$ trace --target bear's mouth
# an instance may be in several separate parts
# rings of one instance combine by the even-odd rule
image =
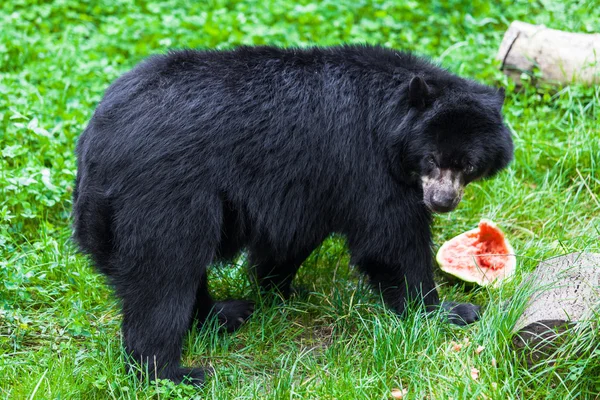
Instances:
[[[462,198],[464,190],[464,178],[462,170],[434,168],[430,174],[421,177],[423,192],[423,200],[426,206],[432,211],[438,213],[444,213],[452,211],[458,206]]]

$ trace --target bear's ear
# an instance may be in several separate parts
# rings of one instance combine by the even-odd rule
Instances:
[[[408,90],[409,92],[409,99],[411,106],[422,108],[427,104],[427,100],[430,95],[430,89],[424,79],[420,76],[414,76],[410,81]]]
[[[504,87],[499,87],[501,88],[498,88],[494,95],[494,103],[495,107],[501,110],[503,106],[505,99],[505,94],[506,92]]]
[[[499,89],[498,87],[498,94],[502,99],[503,100],[504,100],[506,91],[504,87],[500,87]]]

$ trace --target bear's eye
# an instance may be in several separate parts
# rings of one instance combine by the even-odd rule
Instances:
[[[437,164],[434,157],[431,155],[427,157],[427,162],[430,167],[435,167]]]
[[[466,164],[464,168],[464,173],[468,175],[469,175],[473,173],[475,169],[473,165],[469,164]]]

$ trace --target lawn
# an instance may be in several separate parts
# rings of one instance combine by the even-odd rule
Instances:
[[[513,19],[579,32],[600,32],[600,2],[596,1],[507,1],[457,0],[424,2],[388,0],[327,0],[320,2],[281,0],[200,1],[106,0],[5,0],[0,5],[0,397],[13,399],[248,398],[388,399],[393,388],[406,389],[409,399],[600,399],[600,332],[584,329],[560,347],[545,364],[529,369],[511,345],[511,329],[522,308],[522,293],[516,289],[521,278],[543,259],[573,251],[600,251],[600,88],[577,85],[553,87],[536,84],[525,76],[520,91],[500,71],[494,57],[505,29]],[[435,246],[476,225],[481,217],[494,219],[504,230],[516,250],[519,271],[515,280],[497,289],[472,289],[437,276],[443,297],[483,304],[485,311],[480,322],[466,328],[450,326],[416,312],[403,321],[387,311],[350,264],[343,237],[330,237],[305,263],[295,283],[299,293],[283,305],[257,299],[243,272],[243,256],[237,264],[211,272],[212,290],[218,298],[249,297],[259,300],[258,311],[248,324],[233,335],[218,334],[210,325],[188,335],[183,362],[189,365],[211,365],[216,372],[203,389],[139,380],[125,373],[119,331],[120,319],[115,299],[84,257],[77,254],[70,240],[71,195],[75,173],[74,144],[109,83],[147,55],[181,47],[226,48],[242,44],[321,45],[368,42],[413,51],[429,57],[462,76],[508,88],[504,112],[515,139],[516,157],[508,170],[489,182],[470,185],[457,211],[435,218]]]

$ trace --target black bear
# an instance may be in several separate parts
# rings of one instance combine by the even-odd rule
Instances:
[[[193,321],[201,323],[212,311],[229,330],[235,329],[252,313],[253,303],[245,300],[213,301],[207,290],[206,271],[210,263],[230,259],[243,249],[248,250],[253,275],[261,289],[277,289],[286,296],[297,270],[311,251],[333,232],[346,236],[353,263],[364,272],[390,308],[402,315],[407,300],[416,299],[431,309],[440,304],[433,280],[430,225],[433,212],[448,212],[457,206],[466,183],[494,175],[511,161],[513,150],[511,135],[500,116],[505,92],[457,76],[409,53],[373,46],[343,46],[327,48],[285,49],[265,46],[219,51],[184,50],[151,57],[118,79],[108,89],[77,144],[78,168],[74,198],[74,239],[113,286],[122,304],[122,330],[126,351],[161,378],[202,384],[205,370],[180,367],[182,340]],[[478,319],[478,307],[468,304],[445,303],[451,321],[462,325]]]

